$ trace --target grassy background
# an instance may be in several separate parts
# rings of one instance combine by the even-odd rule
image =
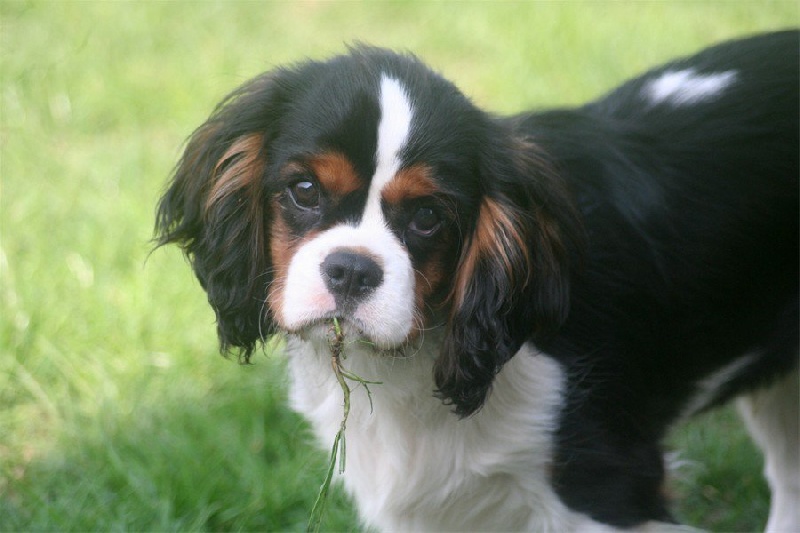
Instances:
[[[799,23],[796,2],[628,3],[420,3],[236,2],[220,3],[24,2],[0,1],[0,178],[0,530],[302,530],[324,472],[325,455],[310,447],[308,427],[285,407],[285,375],[280,355],[258,356],[255,366],[243,367],[217,356],[212,313],[177,249],[159,250],[148,258],[154,206],[185,138],[228,90],[257,73],[280,63],[339,52],[353,40],[413,50],[456,82],[479,104],[502,113],[533,106],[577,103],[662,60],[728,37]],[[767,503],[759,462],[733,414],[724,411],[679,430],[673,439],[683,450],[673,489],[682,501],[678,515],[696,525],[722,530],[755,530],[763,525]],[[350,505],[339,492],[324,525],[337,530],[359,529]]]

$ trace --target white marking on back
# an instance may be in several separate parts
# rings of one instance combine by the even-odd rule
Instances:
[[[736,71],[729,71],[707,74],[698,74],[693,68],[684,70],[664,72],[661,76],[646,83],[643,89],[643,96],[654,105],[668,103],[675,105],[687,105],[709,100],[719,95],[727,88],[735,82],[737,75]]]
[[[371,182],[367,203],[362,221],[382,221],[381,202],[381,191],[385,186],[395,175],[400,168],[400,153],[407,142],[410,131],[413,112],[406,91],[398,80],[382,75],[380,89],[380,104],[381,118],[378,127],[378,137],[376,157],[376,169]]]

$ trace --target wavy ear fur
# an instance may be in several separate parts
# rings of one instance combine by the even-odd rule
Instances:
[[[569,309],[571,256],[580,248],[581,228],[576,211],[564,187],[540,157],[536,147],[528,142],[513,141],[485,153],[481,165],[484,195],[472,230],[464,245],[451,297],[453,305],[443,348],[434,370],[436,383],[441,397],[454,405],[457,414],[468,417],[483,405],[496,374],[527,340],[552,332],[564,322]]]
[[[159,246],[171,243],[178,243],[186,254],[216,313],[219,339],[223,352],[240,347],[246,361],[271,322],[264,302],[271,277],[267,225],[271,216],[263,189],[269,138],[280,113],[279,90],[272,75],[264,75],[249,82],[223,100],[208,120],[192,134],[167,190],[161,199],[157,210],[156,231]]]

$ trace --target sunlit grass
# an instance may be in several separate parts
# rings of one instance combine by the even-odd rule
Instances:
[[[314,449],[306,425],[285,407],[286,376],[280,354],[259,355],[250,367],[217,356],[213,313],[177,249],[158,250],[150,256],[154,206],[184,140],[223,95],[244,80],[274,65],[343,51],[345,43],[361,41],[415,51],[456,82],[481,105],[500,112],[581,102],[659,61],[724,38],[798,23],[795,3],[424,3],[230,2],[210,3],[0,2],[0,513],[0,530],[304,530],[325,469],[325,452]],[[687,502],[679,512],[696,524],[721,529],[750,529],[762,523],[766,500],[757,458],[730,415],[686,429],[677,439],[690,445],[676,486]],[[336,488],[322,529],[357,529],[353,510]]]

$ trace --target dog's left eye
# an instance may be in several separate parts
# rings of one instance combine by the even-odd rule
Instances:
[[[319,185],[314,181],[310,179],[301,179],[289,186],[288,190],[295,204],[299,207],[306,209],[315,209],[319,207],[320,197]]]
[[[426,237],[430,237],[438,231],[442,224],[441,218],[438,212],[434,209],[430,207],[421,207],[416,211],[411,220],[408,227],[410,231],[420,236]]]

